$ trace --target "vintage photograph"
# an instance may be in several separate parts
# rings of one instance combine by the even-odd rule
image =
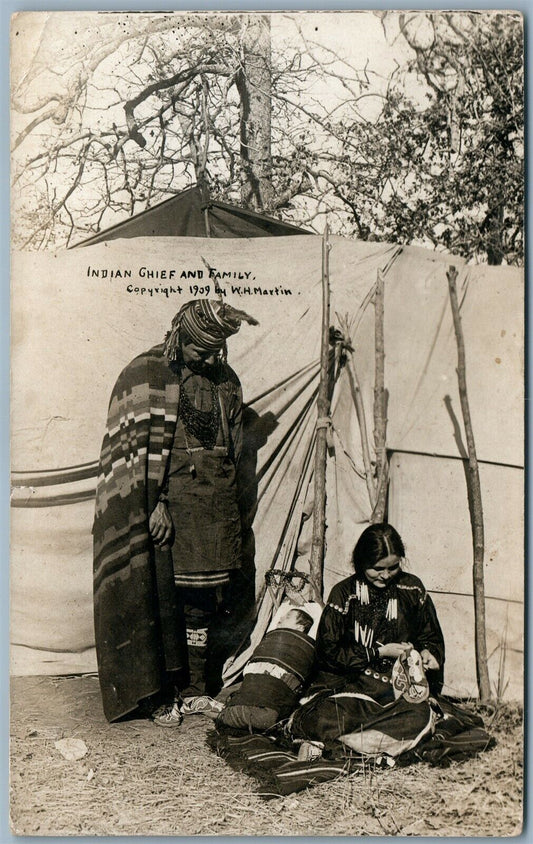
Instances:
[[[20,12],[11,18],[11,333],[10,831],[23,836],[518,836],[523,824],[524,577],[524,26],[516,11],[388,11],[331,12]]]

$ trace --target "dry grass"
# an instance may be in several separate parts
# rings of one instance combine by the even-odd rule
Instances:
[[[13,833],[25,835],[311,835],[500,836],[520,834],[522,814],[522,742],[520,710],[508,705],[491,715],[497,747],[475,759],[442,770],[422,764],[403,769],[360,773],[294,795],[265,802],[255,794],[255,781],[231,769],[205,747],[205,735],[213,722],[201,717],[189,717],[179,729],[162,729],[139,719],[111,727],[102,716],[97,679],[93,677],[71,678],[14,678],[12,685],[11,789],[11,821]],[[62,737],[82,738],[89,750],[80,761],[67,762],[53,744]]]

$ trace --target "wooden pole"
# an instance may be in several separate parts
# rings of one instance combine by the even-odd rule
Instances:
[[[365,479],[372,513],[376,505],[376,490],[374,484],[367,430],[366,416],[357,373],[353,357],[354,352],[348,352],[347,368],[351,391],[360,430],[363,461],[365,472]]]
[[[326,224],[322,244],[322,321],[320,378],[317,405],[316,444],[315,458],[313,532],[310,565],[310,575],[312,587],[317,600],[321,603],[323,592],[323,567],[325,540],[326,473],[327,441],[328,428],[330,421],[329,412],[330,408],[329,391],[329,331],[330,309],[329,282],[329,253],[330,249],[328,225]]]
[[[350,328],[348,316],[344,319],[337,315],[344,341],[343,349],[351,392],[356,412],[360,433],[363,462],[365,473],[365,479],[372,513],[376,503],[376,491],[371,460],[365,409],[355,363],[355,352],[350,335]]]
[[[384,380],[385,353],[384,344],[384,275],[378,268],[374,301],[375,307],[375,375],[374,398],[374,441],[376,457],[376,470],[377,484],[376,503],[371,518],[372,523],[378,523],[383,521],[385,514],[387,494],[387,482],[388,468],[386,450],[387,407]]]
[[[459,392],[468,452],[468,466],[467,479],[473,539],[473,590],[474,598],[476,671],[480,701],[490,700],[490,687],[487,658],[484,577],[484,526],[480,479],[467,391],[465,348],[456,286],[457,272],[454,266],[450,266],[447,275],[450,299],[458,351],[458,364],[457,371]]]

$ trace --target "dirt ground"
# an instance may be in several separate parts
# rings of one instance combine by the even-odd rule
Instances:
[[[11,827],[14,834],[27,835],[298,835],[504,836],[519,834],[522,826],[522,746],[521,711],[509,704],[487,713],[491,733],[498,739],[496,747],[476,758],[443,770],[422,764],[403,769],[358,773],[287,797],[265,801],[255,793],[256,781],[232,770],[205,746],[205,734],[213,726],[209,718],[194,716],[186,718],[181,728],[163,729],[141,719],[110,726],[102,714],[97,677],[13,677],[11,689]],[[82,758],[68,762],[54,743],[64,739],[82,739],[88,751]]]

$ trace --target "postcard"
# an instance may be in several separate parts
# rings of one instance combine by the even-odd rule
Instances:
[[[20,12],[11,20],[11,368],[11,830],[18,835],[510,836],[522,832],[524,561],[524,31],[518,11],[419,11],[319,12]]]

